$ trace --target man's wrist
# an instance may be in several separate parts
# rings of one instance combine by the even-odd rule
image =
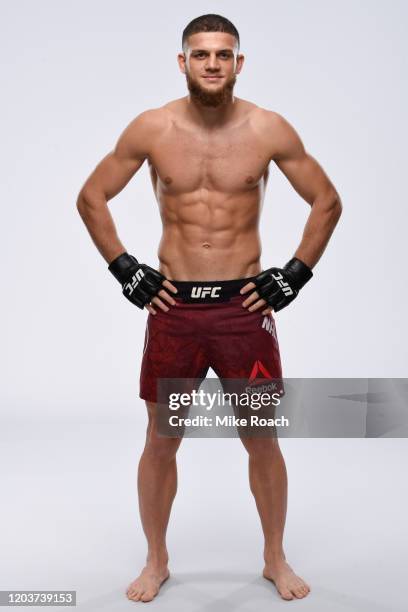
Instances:
[[[284,267],[283,270],[288,274],[295,284],[295,288],[299,290],[312,278],[313,274],[312,269],[299,259],[297,257],[293,257]]]
[[[118,281],[122,284],[128,280],[129,274],[130,269],[139,263],[135,257],[124,252],[113,260],[108,267],[109,270]]]

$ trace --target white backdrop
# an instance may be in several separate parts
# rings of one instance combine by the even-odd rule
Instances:
[[[258,2],[256,12],[242,2],[198,2],[192,7],[188,2],[140,4],[121,0],[116,4],[105,2],[16,2],[3,7],[3,92],[1,165],[3,177],[2,301],[3,373],[2,397],[10,411],[26,411],[35,399],[38,409],[54,412],[57,405],[70,411],[108,413],[135,399],[146,312],[141,313],[127,303],[86,233],[75,207],[76,194],[93,167],[113,146],[122,130],[138,113],[185,94],[185,82],[175,63],[182,29],[190,19],[202,13],[221,9],[239,28],[246,64],[236,86],[236,94],[281,113],[296,127],[309,151],[321,162],[343,197],[344,214],[327,250],[315,271],[315,276],[296,303],[276,316],[285,376],[359,377],[407,376],[406,310],[408,306],[403,263],[406,259],[405,235],[408,218],[405,188],[405,161],[407,90],[402,71],[406,65],[404,30],[405,2],[375,2]],[[297,248],[309,209],[274,165],[262,216],[263,267],[284,264]],[[161,225],[146,166],[110,205],[123,242],[141,260],[156,266]]]
[[[186,94],[185,81],[176,64],[182,30],[191,19],[206,12],[219,12],[232,20],[239,30],[246,62],[236,86],[236,94],[282,114],[296,127],[309,151],[322,163],[342,197],[345,212],[311,282],[292,306],[275,316],[286,377],[407,377],[407,349],[406,230],[408,219],[406,191],[406,153],[407,131],[406,39],[407,3],[403,1],[279,1],[161,2],[74,0],[63,2],[18,0],[1,3],[2,88],[1,111],[2,229],[1,374],[2,431],[14,436],[23,422],[28,439],[36,437],[30,427],[49,427],[54,423],[63,433],[69,421],[83,424],[122,423],[122,434],[130,423],[136,445],[129,447],[134,462],[141,447],[146,417],[143,402],[138,399],[138,378],[146,316],[127,302],[85,230],[75,207],[77,192],[94,166],[114,145],[120,133],[138,113]],[[263,266],[282,265],[292,256],[300,240],[309,209],[274,166],[271,175],[262,218]],[[122,242],[141,260],[156,267],[160,219],[145,165],[111,205]],[[44,475],[51,458],[30,473],[31,446],[4,445],[6,460],[15,464],[23,482]],[[207,459],[208,440],[185,443],[190,462]],[[319,447],[312,445],[310,457],[320,464]],[[230,461],[242,451],[228,442]],[[118,474],[113,470],[105,486],[112,487]],[[99,452],[89,437],[89,453]],[[10,522],[16,514],[16,506],[9,506]],[[21,450],[22,468],[16,459]],[[341,462],[348,459],[338,450]]]

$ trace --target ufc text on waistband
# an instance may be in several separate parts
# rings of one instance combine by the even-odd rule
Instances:
[[[239,291],[244,285],[253,280],[251,277],[245,279],[241,279],[221,281],[171,281],[178,291],[176,297],[181,299],[185,303],[212,303],[229,301],[233,297],[239,295]]]

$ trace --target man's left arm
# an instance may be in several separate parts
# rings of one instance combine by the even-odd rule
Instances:
[[[291,125],[282,116],[274,114],[270,122],[273,135],[273,146],[272,159],[283,173],[300,196],[312,207],[298,248],[293,255],[311,268],[317,264],[327,245],[342,212],[342,206],[340,198],[334,186],[320,165],[311,155],[307,153],[299,136]]]
[[[251,311],[267,306],[262,312],[266,315],[272,309],[277,312],[292,302],[306,283],[313,276],[312,269],[320,259],[327,245],[342,212],[341,200],[334,186],[320,165],[311,155],[307,153],[299,136],[291,125],[281,116],[275,113],[267,112],[263,118],[265,122],[262,131],[266,146],[271,146],[270,159],[274,161],[300,196],[312,207],[299,246],[290,261],[282,268],[274,267],[261,272],[254,281],[242,288],[241,294],[248,293],[251,289],[255,289],[242,304]]]

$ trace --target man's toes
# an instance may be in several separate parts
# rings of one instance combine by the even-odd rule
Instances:
[[[142,591],[141,590],[137,588],[134,588],[130,590],[128,594],[128,598],[134,601],[139,601],[140,597]]]
[[[138,601],[142,600],[142,599],[144,592],[143,590],[139,590],[136,595],[134,599],[134,601]]]
[[[291,590],[293,591],[293,592],[297,598],[301,598],[305,597],[308,593],[308,591],[305,585],[300,585]]]
[[[291,592],[287,589],[283,589],[279,591],[282,598],[286,600],[292,600],[293,598],[293,596]]]
[[[147,590],[148,591],[144,592],[141,598],[141,601],[146,602],[153,600],[156,594],[156,592]]]

